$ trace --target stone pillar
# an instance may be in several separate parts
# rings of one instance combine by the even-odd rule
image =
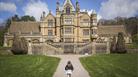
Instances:
[[[31,55],[32,55],[32,44],[29,40],[28,45],[28,54]]]
[[[96,44],[95,40],[93,40],[92,45],[92,55],[96,54],[96,49],[95,42]]]
[[[7,41],[8,43],[7,38],[4,37],[4,45],[2,46],[7,47],[8,46],[7,43]]]
[[[41,55],[47,55],[48,49],[45,48],[47,45],[48,44],[43,42],[41,45],[42,47],[42,51]]]
[[[108,38],[107,42],[106,47],[107,45],[106,53],[109,54],[110,54],[110,42]]]

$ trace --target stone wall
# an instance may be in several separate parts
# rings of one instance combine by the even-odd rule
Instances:
[[[45,43],[33,44],[30,43],[29,46],[28,54],[33,55],[52,55],[59,54],[63,54],[63,50],[61,48],[57,48],[53,46],[49,45]]]

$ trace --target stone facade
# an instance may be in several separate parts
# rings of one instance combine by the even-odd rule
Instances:
[[[47,40],[50,40],[54,42],[73,42],[71,43],[76,42],[90,42],[91,40],[91,38],[97,38],[98,34],[97,36],[97,14],[94,12],[89,16],[87,12],[80,12],[80,9],[79,4],[80,3],[76,2],[76,9],[73,5],[71,1],[72,0],[65,0],[65,1],[62,7],[61,8],[59,2],[57,2],[56,15],[57,16],[53,16],[51,12],[49,12],[49,13],[45,18],[45,11],[43,14],[41,18],[41,25],[40,23],[41,33],[42,35],[44,40],[43,41],[43,42]]]
[[[74,49],[72,50],[75,50],[75,48],[81,46],[83,42],[85,44],[91,43],[94,39],[95,41],[95,43],[100,43],[107,42],[107,43],[111,41],[114,35],[115,36],[117,37],[118,32],[123,32],[125,36],[125,39],[126,43],[131,43],[131,37],[126,31],[124,26],[122,25],[113,25],[115,26],[109,25],[110,26],[97,25],[97,15],[95,11],[94,10],[90,16],[87,11],[83,12],[80,11],[79,2],[76,2],[76,5],[74,6],[71,1],[72,0],[65,0],[62,6],[61,6],[59,2],[55,3],[57,4],[56,10],[56,14],[55,16],[49,11],[48,15],[45,15],[45,12],[43,12],[39,22],[12,22],[8,31],[5,35],[4,44],[5,47],[12,47],[13,37],[14,34],[18,34],[21,37],[25,37],[28,42],[34,44],[32,43],[37,43],[37,45],[40,43],[54,43],[59,44],[63,43],[64,45],[71,42],[70,47],[73,45]],[[55,52],[56,48],[53,48],[48,45],[44,45],[52,49],[54,49]],[[66,47],[70,46],[68,45],[62,47],[60,44],[60,48]],[[82,45],[85,46],[90,47],[91,45],[91,44],[87,45]],[[81,48],[77,50],[85,49],[83,46],[82,48]],[[95,45],[97,44],[92,44],[93,45],[91,46]],[[108,46],[109,48],[109,43]],[[96,49],[95,46],[94,48]]]

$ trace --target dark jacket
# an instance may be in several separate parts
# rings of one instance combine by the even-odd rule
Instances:
[[[73,64],[67,64],[65,68],[65,70],[72,70],[73,72],[74,69],[72,65]]]

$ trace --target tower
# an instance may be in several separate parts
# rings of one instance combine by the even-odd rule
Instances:
[[[97,24],[97,15],[96,11],[93,11],[90,18],[91,20],[91,32],[92,36],[91,37],[92,39],[96,39],[98,37],[97,30],[98,29]]]

